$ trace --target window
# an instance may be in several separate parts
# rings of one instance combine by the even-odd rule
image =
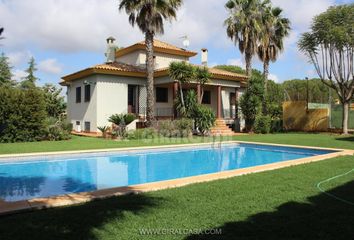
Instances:
[[[80,121],[76,121],[76,125],[79,126],[80,124],[81,126]]]
[[[81,103],[81,87],[77,87],[76,90],[76,103]]]
[[[86,132],[90,132],[90,122],[84,122],[84,131]]]
[[[209,91],[204,91],[202,102],[202,104],[211,104],[211,92]]]
[[[84,99],[85,102],[89,102],[90,101],[91,93],[91,85],[85,85],[84,92],[85,92]]]
[[[157,87],[156,90],[156,102],[160,102],[161,104],[161,102],[166,103],[168,102],[168,88],[163,88]]]

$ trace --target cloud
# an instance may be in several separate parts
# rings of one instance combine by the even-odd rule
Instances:
[[[277,75],[271,73],[268,75],[268,79],[272,80],[277,83],[281,82],[280,81]]]
[[[242,59],[238,58],[236,59],[231,59],[227,60],[227,65],[233,65],[238,66],[242,68],[245,68],[245,64],[244,64]]]
[[[118,12],[118,0],[77,0],[73,1],[65,0],[38,0],[34,1],[20,0],[14,0],[8,1],[0,1],[0,21],[5,28],[6,32],[6,39],[2,41],[4,45],[10,48],[15,48],[27,46],[33,44],[42,49],[64,52],[86,51],[97,52],[103,52],[105,49],[105,39],[111,35],[115,36],[119,45],[124,46],[142,40],[144,37],[137,27],[132,27],[128,21],[128,17],[124,11]],[[186,1],[182,7],[178,12],[178,17],[177,21],[165,22],[165,35],[157,37],[178,45],[182,45],[181,36],[188,35],[191,41],[191,47],[196,48],[204,47],[210,42],[216,45],[224,46],[227,43],[232,45],[231,41],[227,40],[224,27],[223,22],[227,15],[224,4],[217,0],[209,0],[206,5],[204,0],[195,0],[191,1]],[[18,22],[25,23],[25,27]]]
[[[335,0],[310,0],[312,1],[304,0],[272,0],[272,5],[281,7],[284,11],[283,15],[289,18],[292,24],[292,28],[300,32],[307,31],[309,27],[314,16],[319,14],[327,10],[327,8],[331,6],[336,4]]]
[[[43,49],[65,52],[85,51],[98,52],[103,52],[105,48],[105,38],[111,35],[116,36],[119,46],[125,46],[143,39],[143,35],[137,27],[133,28],[128,21],[128,17],[124,11],[118,12],[118,0],[38,0],[34,1],[22,0],[0,1],[0,21],[5,28],[6,39],[2,43],[11,48],[33,44]],[[186,0],[177,15],[177,21],[165,22],[165,34],[157,37],[177,45],[182,46],[181,36],[188,35],[191,41],[191,48],[196,49],[212,45],[218,48],[224,48],[233,47],[233,43],[227,38],[223,24],[228,15],[223,3],[218,0]],[[285,16],[289,17],[292,23],[293,33],[287,41],[290,45],[296,42],[298,34],[308,29],[313,16],[324,11],[331,5],[335,4],[335,0],[300,0],[296,1],[290,0],[273,0],[273,5],[283,7]],[[18,22],[25,23],[26,28],[22,25]]]
[[[11,65],[14,66],[20,65],[24,63],[27,63],[28,61],[32,56],[31,52],[29,51],[14,51],[16,52],[11,52],[7,54],[7,56]]]
[[[62,71],[62,66],[58,63],[56,59],[45,59],[47,60],[40,61],[38,65],[38,70],[46,73],[53,74],[60,74]]]
[[[15,69],[13,72],[13,79],[19,82],[22,81],[25,76],[27,76],[27,73],[24,71],[19,69]]]

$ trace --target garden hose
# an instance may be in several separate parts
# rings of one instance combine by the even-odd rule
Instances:
[[[352,172],[354,172],[354,168],[349,171],[345,173],[338,175],[322,181],[317,184],[316,186],[320,192],[321,192],[332,198],[333,198],[347,204],[354,206],[354,203],[350,201],[343,199],[333,194],[327,192],[323,189],[321,188],[321,184],[325,183],[330,181],[347,175],[351,173]]]

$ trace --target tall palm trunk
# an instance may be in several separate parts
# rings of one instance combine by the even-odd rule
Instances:
[[[180,93],[180,97],[183,109],[185,106],[183,93],[182,84],[179,80],[179,87]]]
[[[344,102],[343,104],[342,102],[343,110],[343,115],[342,124],[343,130],[343,134],[348,134],[348,125],[349,109],[349,104],[348,102]]]
[[[249,76],[250,77],[252,73],[252,68],[251,64],[252,58],[252,54],[247,52],[245,52],[245,56],[246,68],[246,72],[247,76]]]
[[[147,126],[151,126],[154,119],[154,104],[155,100],[154,93],[154,75],[153,46],[153,41],[154,35],[151,31],[146,31],[145,35],[146,53],[146,57],[147,77],[147,106],[146,110]]]
[[[263,114],[267,114],[267,105],[266,101],[268,92],[267,89],[268,84],[269,68],[269,59],[264,59],[263,62],[263,70],[264,90],[262,106],[262,110]]]

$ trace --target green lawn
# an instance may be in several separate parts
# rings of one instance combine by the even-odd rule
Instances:
[[[354,207],[331,198],[319,192],[314,185],[322,180],[346,172],[354,167],[354,157],[348,156],[319,162],[233,178],[143,194],[111,198],[106,200],[97,201],[77,206],[45,210],[0,217],[0,235],[2,240],[31,239],[71,239],[75,240],[98,239],[225,239],[316,239],[327,240],[352,239],[354,235]],[[333,194],[350,201],[354,202],[354,173],[322,186]],[[140,229],[212,229],[221,229],[222,235],[194,235],[190,234],[172,235],[139,235]]]
[[[66,141],[50,142],[13,143],[4,143],[0,144],[0,154],[19,153],[44,152],[57,151],[82,150],[93,149],[115,148],[126,147],[151,146],[173,144],[188,143],[209,142],[213,141],[213,138],[207,138],[195,137],[187,139],[166,138],[152,139],[146,140],[116,141],[93,138],[72,136],[74,137],[70,140]],[[354,136],[342,137],[340,135],[330,134],[316,134],[294,133],[287,133],[285,134],[253,135],[224,138],[221,140],[236,140],[262,142],[272,143],[302,145],[336,148],[354,149]]]

